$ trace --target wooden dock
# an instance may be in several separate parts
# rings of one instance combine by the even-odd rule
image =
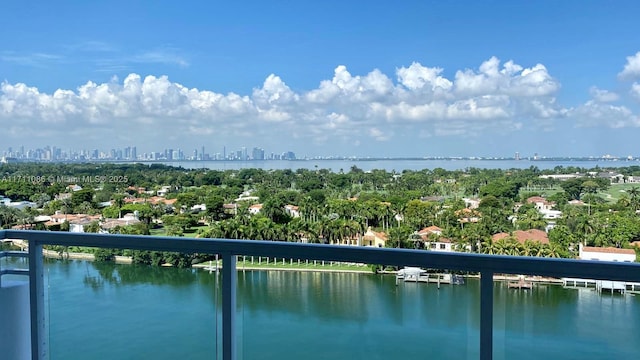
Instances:
[[[524,278],[521,278],[517,281],[513,281],[508,283],[508,289],[524,290],[528,290],[532,289],[533,285],[534,284],[530,281],[525,281]]]

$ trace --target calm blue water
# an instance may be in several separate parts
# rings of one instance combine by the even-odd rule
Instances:
[[[396,286],[394,277],[369,274],[338,274],[264,271],[238,273],[238,312],[240,353],[244,359],[478,359],[479,283],[473,279],[463,286],[443,286],[409,283]],[[50,347],[52,359],[77,359],[98,358],[121,359],[214,359],[220,342],[219,321],[220,296],[217,275],[199,270],[113,265],[75,261],[65,262],[54,261],[47,264],[47,280],[49,291]],[[638,359],[637,339],[640,332],[640,296],[600,295],[591,290],[570,290],[555,286],[541,286],[530,292],[517,292],[495,283],[495,359]]]
[[[639,161],[536,161],[522,160],[518,161],[512,160],[370,160],[304,160],[288,161],[267,160],[263,161],[188,161],[160,162],[172,166],[179,166],[189,169],[197,169],[202,168],[220,170],[237,170],[247,168],[256,168],[268,170],[277,170],[288,169],[295,170],[300,168],[312,170],[317,169],[328,169],[334,172],[344,171],[348,172],[353,165],[365,171],[377,169],[391,171],[416,170],[442,168],[446,170],[463,170],[467,168],[508,169],[514,168],[523,169],[533,166],[543,169],[552,169],[558,166],[567,167],[571,166],[587,168],[602,167],[622,167],[640,165]]]

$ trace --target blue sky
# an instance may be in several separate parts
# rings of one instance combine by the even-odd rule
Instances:
[[[636,140],[640,123],[640,4],[635,1],[401,1],[325,1],[310,3],[299,1],[190,1],[159,3],[152,1],[6,1],[0,3],[0,122],[2,146],[35,148],[49,145],[72,149],[106,149],[137,144],[139,153],[179,147],[188,153],[204,144],[208,152],[257,146],[271,152],[295,151],[299,155],[418,156],[510,156],[517,150],[522,154],[585,156],[609,154],[640,156]]]

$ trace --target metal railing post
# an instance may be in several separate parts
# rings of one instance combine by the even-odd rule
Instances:
[[[236,346],[235,322],[236,302],[237,281],[236,262],[236,255],[229,253],[223,253],[222,258],[223,262],[222,271],[222,342],[223,360],[235,360],[237,351]]]
[[[481,295],[480,304],[480,360],[492,360],[493,350],[493,279],[494,273],[491,271],[481,271],[480,297]]]
[[[44,307],[45,296],[44,291],[44,282],[42,245],[36,241],[31,240],[29,243],[29,275],[31,324],[31,356],[33,360],[48,360],[48,351],[46,333],[46,323]]]

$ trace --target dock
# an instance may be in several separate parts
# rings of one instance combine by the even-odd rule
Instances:
[[[524,290],[528,290],[532,289],[533,285],[534,284],[530,281],[525,281],[523,277],[517,281],[513,281],[508,283],[508,289]]]
[[[459,285],[464,284],[464,279],[462,276],[445,273],[429,273],[425,270],[417,268],[405,268],[397,272],[396,277],[396,285],[401,280],[405,282],[426,283],[435,283],[439,285],[442,284],[448,284]]]
[[[632,293],[636,293],[640,292],[640,283],[603,280],[572,278],[562,278],[563,287],[574,288],[593,288],[600,293],[609,293],[613,294],[615,293],[624,294],[628,292]]]

